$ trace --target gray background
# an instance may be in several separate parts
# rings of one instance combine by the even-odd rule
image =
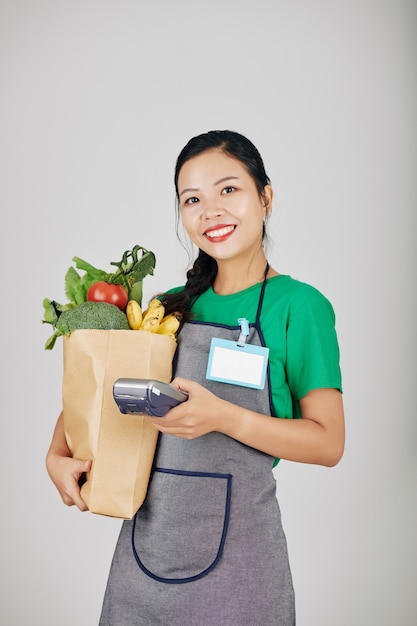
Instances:
[[[0,622],[8,626],[89,626],[97,623],[108,570],[120,522],[63,506],[44,469],[44,458],[60,406],[62,345],[50,353],[42,350],[50,328],[41,325],[43,297],[63,299],[63,277],[75,254],[105,269],[138,242],[157,253],[157,275],[146,280],[145,297],[181,282],[189,260],[174,234],[173,168],[178,152],[192,135],[214,128],[230,128],[248,135],[261,151],[276,192],[271,228],[273,243],[268,258],[278,270],[315,285],[329,297],[336,309],[344,378],[347,442],[344,460],[334,469],[282,463],[276,473],[297,595],[299,626],[411,626],[416,621],[416,421],[412,392],[415,381],[415,325],[414,321],[416,161],[416,3],[404,0],[228,1],[102,1],[4,0],[0,3],[0,168],[2,303],[1,345],[3,358],[1,439],[2,513],[1,551],[2,589]]]

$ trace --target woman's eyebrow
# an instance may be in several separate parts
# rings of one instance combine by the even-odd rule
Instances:
[[[196,192],[200,190],[197,188],[186,188],[180,192],[179,197],[180,197],[185,193],[192,192]]]
[[[233,180],[237,180],[240,178],[236,176],[226,176],[218,180],[213,183],[213,186],[216,186],[226,181]],[[198,188],[186,188],[180,192],[179,197],[186,193],[188,193],[197,192],[201,190]]]
[[[220,179],[213,184],[213,186],[216,186],[226,181],[231,180],[237,180],[240,178],[236,176],[227,176]]]

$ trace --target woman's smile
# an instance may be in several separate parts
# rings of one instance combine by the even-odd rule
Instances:
[[[230,237],[235,230],[236,225],[216,225],[218,226],[208,229],[204,232],[204,236],[209,240],[214,243],[219,243],[224,241]]]

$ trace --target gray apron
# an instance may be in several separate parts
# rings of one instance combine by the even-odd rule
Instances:
[[[99,626],[293,626],[295,622],[294,595],[286,545],[276,493],[276,485],[272,470],[273,458],[220,433],[214,432],[191,440],[162,434],[159,439],[154,469],[146,500],[132,521],[124,521],[112,562]],[[263,414],[271,414],[271,399],[269,380],[263,390],[206,380],[206,371],[210,344],[212,336],[237,342],[240,328],[188,321],[179,335],[175,374],[198,382],[224,399]],[[248,343],[264,345],[259,320],[266,280],[261,290],[256,323],[251,325]],[[245,311],[237,311],[242,317]]]

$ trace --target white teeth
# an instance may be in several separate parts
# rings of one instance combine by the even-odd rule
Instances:
[[[215,230],[209,230],[211,231],[205,233],[207,237],[212,237],[212,238],[216,237],[220,237],[225,235],[233,231],[234,230],[234,226],[229,226],[227,227],[222,228]]]

